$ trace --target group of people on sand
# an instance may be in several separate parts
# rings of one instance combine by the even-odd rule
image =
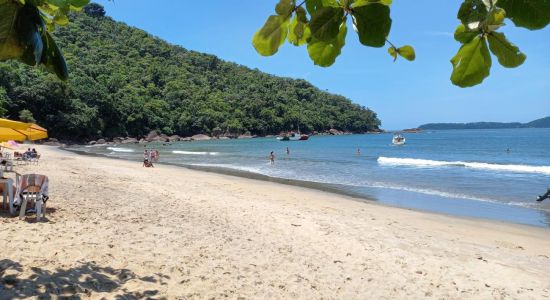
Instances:
[[[28,148],[27,151],[26,151],[22,153],[15,151],[14,153],[14,157],[17,158],[19,157],[24,159],[28,159],[37,158],[38,156],[38,154],[35,148]]]
[[[159,155],[159,151],[157,150],[152,149],[150,150],[145,149],[144,151],[144,155],[143,166],[146,167],[154,167],[153,162],[158,162],[160,157]]]

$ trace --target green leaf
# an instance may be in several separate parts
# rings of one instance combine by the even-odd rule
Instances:
[[[313,13],[309,25],[311,30],[312,36],[319,40],[325,41],[329,41],[338,35],[340,28],[341,23],[342,25],[344,14],[344,10],[341,8],[326,7],[322,7]]]
[[[503,33],[496,32],[492,32],[488,37],[489,46],[492,53],[497,57],[500,64],[504,67],[510,68],[514,68],[519,66],[524,63],[526,59],[526,55],[521,52],[517,46],[508,41]]]
[[[59,25],[64,26],[68,24],[69,23],[69,19],[67,15],[60,10],[59,9],[54,17],[54,22]]]
[[[300,46],[306,43],[311,36],[311,32],[307,23],[301,22],[299,17],[300,16],[296,15],[291,22],[289,28],[288,41],[292,44],[296,46]]]
[[[412,46],[406,45],[397,49],[397,53],[402,57],[410,61],[414,61],[416,57],[414,48]]]
[[[476,85],[480,83],[488,76],[489,76],[491,64],[492,64],[490,54],[485,39],[479,36],[478,36],[461,47],[456,55],[452,58],[451,62],[453,65],[453,71],[451,77],[452,84],[462,87],[468,87]]]
[[[336,37],[329,41],[323,41],[313,38],[309,43],[307,48],[310,58],[314,61],[315,65],[318,65],[322,67],[326,67],[330,66],[335,62],[336,58],[340,55],[341,51],[345,44],[345,40],[347,32],[347,27],[344,21],[340,28],[339,32]]]
[[[43,45],[40,30],[44,28],[42,20],[36,7],[30,5],[26,5],[20,10],[17,23],[17,31],[20,41],[24,48],[24,53],[19,59],[28,65],[35,66],[40,63],[43,51]]]
[[[353,9],[354,22],[358,32],[360,42],[366,46],[377,47],[382,47],[386,44],[386,39],[390,32],[392,21],[390,17],[390,8],[385,5],[377,3]]]
[[[340,6],[336,0],[321,0],[323,7],[331,7],[336,8],[340,7]]]
[[[487,31],[490,32],[498,30],[498,29],[504,25],[504,20],[506,16],[506,12],[502,9],[500,8],[494,8],[490,13],[489,18],[487,22]]]
[[[461,24],[456,28],[454,35],[455,40],[463,44],[470,42],[472,39],[480,34],[478,31],[471,31],[467,29],[465,25]]]
[[[56,74],[61,80],[68,80],[68,71],[66,63],[62,53],[57,46],[55,42],[49,33],[45,32],[42,36],[43,42],[45,47],[43,53],[41,62],[45,65],[46,69],[51,72]]]
[[[69,0],[70,5],[77,8],[82,8],[84,7],[90,3],[90,0]]]
[[[357,0],[350,6],[353,8],[364,6],[375,3],[379,3],[384,5],[389,6],[392,4],[392,0]]]
[[[504,9],[508,18],[517,26],[533,30],[541,29],[547,26],[550,22],[550,0],[499,0],[498,6]]]
[[[298,17],[298,21],[302,23],[308,23],[307,14],[304,8],[300,6],[296,10],[296,16]]]
[[[295,1],[293,0],[280,0],[278,4],[276,6],[275,10],[278,15],[285,17],[290,17],[295,7]]]
[[[322,0],[306,0],[306,6],[307,10],[309,13],[311,15],[317,11],[319,9],[323,7],[323,5]]]
[[[276,15],[273,15],[269,17],[264,25],[260,30],[256,32],[253,38],[253,45],[259,54],[265,56],[270,56],[275,54],[286,39],[288,32],[288,27],[289,23],[288,18]]]
[[[501,25],[506,17],[506,11],[501,8],[495,8],[490,14],[488,24],[491,25]]]
[[[390,46],[388,49],[388,52],[393,58],[394,63],[397,59],[398,55],[397,50],[394,46]]]
[[[484,21],[487,17],[488,11],[486,6],[482,0],[465,0],[461,6],[458,13],[457,18],[466,26],[471,23],[480,22]]]
[[[10,0],[0,0],[0,61],[5,60],[19,58],[23,53],[23,48],[19,41],[16,30],[16,24],[18,13],[20,9],[19,5]]]

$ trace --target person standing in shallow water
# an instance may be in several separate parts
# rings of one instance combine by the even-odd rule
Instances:
[[[286,152],[287,156],[290,155],[290,151],[288,147],[286,147]]]
[[[270,156],[269,154],[269,158],[272,165],[273,164],[275,163],[275,156],[274,151],[271,151]]]

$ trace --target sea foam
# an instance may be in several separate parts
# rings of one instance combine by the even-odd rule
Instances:
[[[484,170],[502,172],[528,173],[545,174],[550,175],[550,166],[536,166],[526,165],[504,164],[499,164],[479,162],[448,161],[441,161],[421,159],[404,158],[378,157],[378,163],[382,165],[407,166],[416,167],[461,167],[480,170]]]
[[[107,149],[112,151],[115,152],[120,152],[129,153],[136,152],[132,149],[127,148],[113,147],[107,147]]]
[[[176,150],[172,151],[173,154],[177,154],[192,155],[219,155],[219,152],[203,152],[187,151]]]

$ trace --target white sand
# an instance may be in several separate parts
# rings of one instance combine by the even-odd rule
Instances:
[[[48,222],[37,223],[29,216],[25,222],[0,214],[0,299],[16,297],[74,295],[87,299],[113,298],[120,296],[143,298],[294,298],[391,299],[414,298],[478,299],[505,298],[543,299],[550,297],[550,230],[495,222],[462,219],[412,211],[356,201],[344,196],[271,183],[159,165],[153,169],[142,168],[140,163],[76,155],[49,147],[38,147],[44,156],[40,165],[20,167],[19,171],[47,174],[51,180]]]

